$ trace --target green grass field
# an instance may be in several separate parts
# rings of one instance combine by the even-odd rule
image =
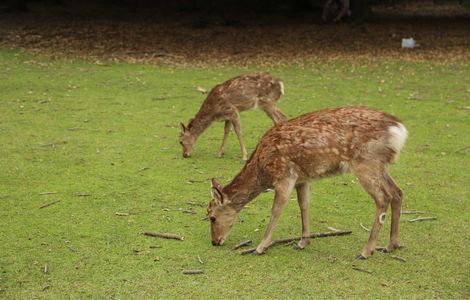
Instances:
[[[470,298],[470,109],[470,65],[466,62],[408,62],[402,61],[366,62],[306,63],[302,66],[231,68],[191,68],[121,63],[97,64],[32,56],[14,50],[0,49],[0,299],[58,298],[376,298]],[[327,107],[362,104],[387,111],[401,118],[409,131],[409,138],[399,161],[389,171],[405,192],[404,209],[421,211],[420,216],[437,216],[435,221],[408,223],[415,215],[402,215],[401,240],[404,247],[393,254],[376,253],[365,262],[354,259],[368,239],[368,234],[359,224],[371,226],[376,207],[351,174],[314,182],[310,213],[312,232],[328,231],[328,227],[353,230],[353,235],[313,240],[307,250],[298,251],[289,246],[274,247],[262,256],[242,256],[230,248],[244,239],[260,240],[269,219],[273,193],[262,194],[243,210],[225,246],[211,246],[208,220],[203,220],[210,197],[210,178],[217,177],[226,185],[243,166],[235,133],[231,134],[224,159],[216,156],[223,132],[223,123],[216,123],[199,138],[192,158],[183,160],[178,142],[178,123],[194,116],[204,98],[196,86],[209,88],[233,76],[254,71],[268,71],[284,80],[286,93],[280,104],[280,109],[290,117]],[[259,109],[242,114],[242,126],[248,150],[253,151],[259,138],[272,124]],[[298,205],[294,194],[275,229],[275,238],[299,235],[301,227]],[[167,240],[143,236],[144,229],[184,235],[185,241]],[[389,217],[381,232],[380,245],[388,242]],[[183,269],[203,269],[201,275],[182,275]],[[369,274],[351,269],[354,264],[373,273]],[[405,258],[406,263],[393,259],[392,254]],[[44,205],[58,200],[55,204],[39,209]],[[121,217],[116,212],[130,214]]]

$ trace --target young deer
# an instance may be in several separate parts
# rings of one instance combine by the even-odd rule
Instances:
[[[287,202],[293,189],[296,188],[302,223],[302,237],[297,246],[302,249],[308,244],[310,235],[308,211],[311,180],[345,173],[351,170],[365,190],[372,196],[376,205],[376,213],[369,240],[357,258],[364,259],[368,257],[374,252],[380,228],[384,221],[387,208],[391,204],[392,214],[390,241],[385,251],[391,251],[399,247],[399,222],[403,193],[387,172],[387,165],[396,160],[407,138],[407,131],[397,118],[389,114],[364,107],[343,107],[345,108],[327,109],[302,115],[294,119],[278,124],[267,131],[258,144],[254,152],[241,171],[228,186],[222,187],[216,179],[212,179],[212,197],[207,210],[211,225],[212,245],[222,245],[226,239],[236,217],[244,206],[262,192],[273,188],[275,192],[270,222],[262,240],[256,249],[256,253],[262,254],[270,243],[274,227],[284,206]]]
[[[199,111],[194,118],[190,119],[187,126],[180,122],[180,134],[179,141],[183,148],[183,157],[190,157],[193,149],[193,146],[199,136],[210,126],[213,121],[220,120],[225,120],[223,141],[218,153],[220,157],[224,155],[224,150],[231,127],[233,126],[238,137],[242,153],[243,160],[247,160],[247,152],[243,139],[241,130],[239,113],[259,106],[273,121],[275,124],[287,119],[278,109],[277,104],[280,96],[284,94],[284,89],[282,81],[272,75],[266,74],[254,74],[250,75],[244,75],[236,77],[216,86],[212,89],[203,103]]]

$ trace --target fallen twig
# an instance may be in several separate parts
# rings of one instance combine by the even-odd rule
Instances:
[[[120,216],[129,216],[129,213],[123,212],[115,212],[115,215]]]
[[[150,167],[144,167],[138,170],[141,171],[139,172],[144,171],[150,169]]]
[[[193,211],[195,210],[189,209],[181,209],[181,212],[189,214],[197,214],[197,212]]]
[[[48,272],[48,266],[49,265],[45,264],[43,270],[43,271],[46,275]]]
[[[199,269],[194,269],[196,270],[183,270],[182,273],[186,275],[189,275],[200,274],[204,273],[204,271]]]
[[[373,272],[359,267],[355,265],[352,265],[352,269],[355,270],[366,273],[370,274],[374,273]]]
[[[61,201],[60,199],[58,200],[56,200],[52,202],[45,204],[39,207],[39,209],[42,209],[48,207]]]
[[[347,235],[352,233],[352,231],[348,231],[340,230],[341,231],[324,232],[318,233],[314,233],[309,236],[310,239],[326,237],[334,236]],[[298,237],[287,238],[283,239],[275,240],[270,243],[267,248],[269,248],[276,245],[281,244],[289,243],[290,242],[299,240],[303,237],[298,236]]]
[[[423,212],[417,210],[411,209],[413,210],[402,210],[401,213],[402,215],[407,214],[422,214]]]
[[[240,251],[240,254],[243,255],[249,254],[255,252],[256,248],[248,248],[250,249],[246,249],[242,251]]]
[[[236,250],[242,247],[248,246],[252,244],[252,240],[246,240],[244,241],[243,241],[233,247],[232,250]]]
[[[57,194],[57,192],[41,192],[43,193],[39,193],[39,195],[44,195]]]
[[[347,235],[352,233],[352,231],[350,231],[338,230],[338,231],[316,233],[314,233],[309,236],[310,239],[326,237],[334,236]],[[288,244],[296,241],[301,239],[303,237],[297,236],[299,237],[294,237],[276,240],[274,240],[267,246],[266,250],[271,247],[282,244]],[[257,249],[255,248],[250,248],[239,252],[242,255],[244,255],[252,253]],[[238,246],[238,245],[234,247],[234,248]]]
[[[50,288],[51,286],[52,285],[47,285],[43,287],[42,290],[43,291],[44,291]]]
[[[399,256],[394,255],[390,256],[394,259],[398,260],[402,262],[406,262],[406,259]]]
[[[438,219],[435,217],[420,217],[413,219],[407,221],[410,222],[414,222],[423,221],[434,220]]]
[[[159,237],[169,239],[174,239],[183,241],[184,239],[185,238],[176,234],[170,233],[162,233],[150,231],[146,231],[142,233],[145,234],[143,235],[154,237]]]
[[[197,258],[200,264],[204,264],[204,263],[199,255],[198,254]]]
[[[78,192],[74,194],[75,196],[80,197],[85,197],[90,196],[92,195],[88,193]]]
[[[370,232],[370,229],[366,227],[361,223],[360,224],[361,228],[368,232]]]

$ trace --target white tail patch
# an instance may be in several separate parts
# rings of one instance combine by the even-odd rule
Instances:
[[[281,95],[284,95],[284,85],[282,81],[279,81]]]
[[[396,153],[392,160],[392,162],[393,162],[397,161],[400,153],[403,148],[408,135],[408,132],[404,125],[400,123],[397,123],[397,125],[389,127],[388,132],[389,130],[390,136],[388,140],[389,144],[389,147],[393,149]]]

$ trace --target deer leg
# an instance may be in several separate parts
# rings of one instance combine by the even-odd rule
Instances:
[[[232,125],[230,121],[228,120],[226,120],[224,126],[224,135],[223,139],[222,144],[220,147],[219,151],[218,156],[221,157],[224,155],[224,149],[227,143],[228,138]]]
[[[392,177],[390,177],[386,172],[385,179],[389,187],[391,196],[391,202],[392,216],[391,225],[390,240],[386,248],[385,248],[388,253],[400,247],[399,238],[399,221],[401,213],[403,194],[402,190],[398,187]]]
[[[242,153],[242,160],[246,161],[247,159],[247,152],[243,139],[240,122],[240,118],[238,114],[239,113],[237,113],[234,118],[231,119],[234,129],[239,140],[240,146]]]
[[[299,206],[300,207],[302,224],[302,237],[300,241],[299,241],[297,245],[299,249],[304,249],[309,243],[310,230],[309,225],[308,209],[308,205],[310,197],[310,187],[311,183],[310,182],[306,183],[302,183],[296,187]]]
[[[287,120],[287,118],[283,113],[279,111],[274,101],[264,100],[265,99],[259,101],[259,103],[262,110],[271,118],[274,123],[275,124],[276,124],[282,121]]]
[[[272,207],[272,211],[270,221],[267,228],[262,240],[255,250],[255,254],[263,254],[271,242],[272,238],[273,231],[279,217],[284,207],[287,202],[295,184],[296,177],[290,177],[282,182],[277,184],[275,188],[275,196]]]
[[[359,259],[367,259],[375,250],[379,233],[382,225],[385,219],[386,213],[389,203],[389,198],[385,196],[384,189],[384,181],[383,172],[384,172],[382,163],[377,161],[364,161],[359,164],[352,164],[353,173],[356,175],[364,189],[370,194],[375,201],[376,207],[376,212],[374,222],[369,239],[367,243],[362,250],[360,255],[355,258]]]

